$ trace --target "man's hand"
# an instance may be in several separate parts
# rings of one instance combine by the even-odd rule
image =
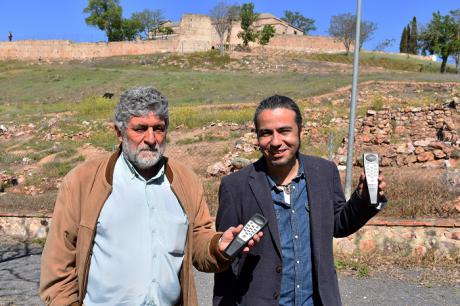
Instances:
[[[358,195],[363,199],[367,199],[365,200],[370,201],[365,174],[364,172],[361,172],[357,189]],[[378,196],[380,202],[380,199],[385,199],[384,190],[386,186],[386,184],[384,180],[384,175],[379,170],[379,174],[378,183],[379,181],[378,188]]]
[[[224,232],[219,242],[219,249],[222,253],[223,252],[231,242],[238,234],[243,228],[243,227],[242,223],[236,227],[231,227]],[[260,232],[254,235],[252,239],[250,239],[246,246],[243,248],[242,252],[244,253],[248,253],[253,247],[259,243],[262,236],[263,236],[263,232],[261,230]]]

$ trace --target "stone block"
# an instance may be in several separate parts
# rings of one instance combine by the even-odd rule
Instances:
[[[412,255],[412,256],[420,258],[425,256],[427,252],[427,248],[423,245],[417,245],[417,246],[413,248]]]
[[[425,152],[426,151],[422,148],[424,147],[416,147],[414,151],[416,155],[419,155]]]
[[[436,149],[438,149],[442,150],[445,146],[445,144],[443,142],[439,141],[434,141],[429,143],[429,147]]]
[[[374,141],[374,136],[367,134],[363,134],[361,137],[362,142],[365,143],[369,143]]]
[[[370,240],[363,240],[361,241],[359,246],[359,250],[364,253],[368,253],[374,251],[376,248],[375,242],[373,240],[369,239]]]
[[[456,240],[460,241],[460,231],[455,231],[451,232],[446,232],[444,235],[445,237],[449,239]]]
[[[425,162],[434,160],[434,156],[432,152],[422,152],[417,156],[417,160],[420,162]]]
[[[394,130],[394,133],[397,134],[403,134],[406,130],[407,129],[403,126],[399,125],[400,126],[396,126]]]
[[[447,156],[442,150],[436,149],[434,151],[433,149],[433,154],[436,159],[443,159]]]
[[[413,146],[420,147],[425,147],[429,146],[429,144],[434,140],[432,139],[425,139],[423,140],[418,140],[413,143],[415,145]]]

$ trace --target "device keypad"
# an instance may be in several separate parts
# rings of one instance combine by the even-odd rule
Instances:
[[[250,239],[259,231],[261,227],[256,223],[251,220],[245,225],[241,233],[241,237],[239,237],[245,241],[246,241]]]

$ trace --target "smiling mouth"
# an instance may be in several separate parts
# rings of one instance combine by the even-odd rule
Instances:
[[[270,155],[274,156],[275,157],[282,155],[283,155],[283,153],[287,150],[282,150],[280,151],[269,151]]]

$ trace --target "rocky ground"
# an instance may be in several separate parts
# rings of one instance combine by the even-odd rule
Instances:
[[[379,111],[369,110],[362,115],[358,115],[357,127],[357,156],[363,147],[378,151],[382,157],[382,166],[387,166],[390,173],[399,167],[420,168],[424,176],[429,177],[428,172],[435,172],[446,167],[452,174],[445,175],[443,183],[451,184],[454,195],[460,188],[460,173],[456,174],[459,167],[460,152],[458,135],[460,127],[458,88],[457,83],[401,83],[376,81],[362,84],[359,98],[364,107],[370,109],[378,107]],[[64,174],[81,161],[99,156],[107,151],[87,143],[69,153],[65,152],[65,141],[84,141],[100,129],[111,131],[110,122],[92,122],[84,121],[75,129],[69,132],[61,128],[66,117],[75,115],[65,111],[64,113],[48,114],[40,121],[20,124],[12,122],[0,123],[0,145],[5,148],[5,154],[0,161],[5,166],[0,171],[0,213],[19,212],[52,212],[53,198]],[[260,156],[252,124],[237,124],[229,122],[215,122],[199,128],[189,129],[179,126],[169,132],[167,154],[188,164],[203,179],[211,210],[215,211],[217,189],[221,176],[240,169]],[[304,134],[302,152],[329,157],[329,131],[335,132],[334,157],[340,168],[344,166],[347,143],[346,135],[348,116],[343,105],[349,98],[349,88],[343,88],[331,93],[300,102],[304,107]],[[15,159],[33,149],[23,145],[37,140],[44,143],[53,143],[52,148],[31,153],[40,156],[36,160],[26,157]],[[460,211],[460,200],[451,205],[451,212]],[[63,159],[71,162],[61,169],[56,162]],[[417,107],[424,99],[439,103]],[[437,135],[440,128],[443,135]],[[360,164],[357,157],[356,164]]]

